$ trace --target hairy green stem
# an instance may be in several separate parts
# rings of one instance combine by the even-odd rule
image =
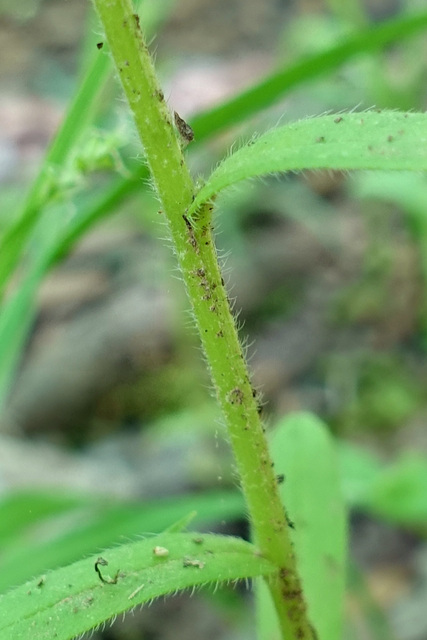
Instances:
[[[287,640],[314,640],[315,634],[309,623],[288,530],[286,515],[280,500],[275,475],[258,409],[256,395],[251,385],[245,360],[221,275],[212,234],[211,206],[204,206],[191,222],[186,215],[195,195],[195,186],[183,157],[179,133],[173,126],[171,115],[157,80],[150,56],[141,33],[138,16],[134,15],[130,0],[94,0],[127,98],[145,151],[146,158],[169,228],[213,380],[218,399],[224,415],[251,521],[255,539],[261,554],[273,561],[278,568],[277,578],[269,585],[281,625],[283,636]]]

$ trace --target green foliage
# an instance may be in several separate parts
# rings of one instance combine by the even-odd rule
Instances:
[[[97,557],[87,558],[62,569],[58,569],[26,584],[0,597],[0,629],[3,640],[26,640],[30,629],[32,638],[39,640],[55,637],[59,640],[68,640],[135,606],[152,600],[162,595],[191,587],[228,582],[261,575],[270,576],[276,571],[274,565],[261,557],[253,546],[239,539],[210,535],[170,533],[157,536],[108,550],[99,564],[100,578],[95,570]]]
[[[324,116],[308,119],[269,131],[240,149],[224,160],[212,174],[206,183],[199,191],[189,212],[192,216],[204,202],[208,201],[225,188],[245,179],[275,172],[295,171],[305,169],[328,169],[341,170],[360,169],[427,170],[427,151],[419,139],[427,139],[427,118],[425,114],[367,111],[367,112]]]
[[[385,432],[397,428],[412,416],[422,405],[423,395],[418,381],[413,374],[404,367],[402,362],[389,356],[365,356],[361,355],[352,363],[348,357],[345,365],[350,381],[350,386],[356,385],[357,393],[348,392],[348,396],[343,401],[344,408],[338,416],[336,421],[341,432],[349,434],[357,432]]]
[[[202,526],[225,519],[240,517],[244,514],[243,500],[240,494],[232,492],[219,492],[185,496],[172,499],[159,499],[154,502],[127,502],[36,492],[9,495],[0,505],[1,528],[0,538],[4,552],[0,558],[0,594],[44,571],[71,563],[99,549],[110,547],[127,539],[137,537],[146,532],[160,533],[186,513],[197,514],[192,518],[193,526]]]
[[[310,413],[295,413],[288,416],[276,425],[270,441],[276,471],[281,481],[280,490],[283,502],[286,507],[295,550],[300,570],[310,618],[317,631],[319,640],[338,640],[342,639],[346,564],[346,516],[343,497],[340,490],[338,458],[334,442],[325,425]],[[259,638],[272,640],[281,637],[265,584],[257,580],[257,609]]]
[[[252,520],[254,546],[236,538],[179,532],[197,510],[196,525],[244,513],[241,494],[205,494],[147,504],[106,504],[96,499],[35,493],[10,496],[0,504],[0,537],[5,552],[0,559],[0,632],[4,640],[55,638],[67,640],[125,611],[177,590],[262,576],[269,579],[257,587],[260,639],[303,637],[292,623],[292,598],[300,597],[299,575],[308,607],[308,623],[302,606],[297,607],[305,639],[314,636],[310,624],[315,626],[319,640],[338,640],[342,638],[346,533],[345,516],[334,444],[324,425],[311,414],[294,414],[279,424],[271,442],[274,474],[261,430],[258,442],[253,437],[259,425],[256,403],[246,370],[229,365],[232,349],[210,353],[204,342],[218,391],[221,405],[241,414],[245,431],[229,431]],[[93,58],[20,212],[6,224],[0,244],[0,289],[3,293],[19,271],[19,285],[3,302],[0,324],[0,406],[6,398],[34,316],[34,299],[42,279],[88,229],[110,214],[141,186],[148,170],[118,151],[123,141],[119,127],[114,134],[98,128],[102,90],[112,70],[107,43]],[[222,190],[245,179],[272,173],[310,169],[419,171],[427,169],[427,115],[379,110],[326,115],[291,123],[263,134],[225,159],[196,193],[192,206],[178,208],[191,200],[192,180],[182,189],[176,171],[159,171],[166,187],[158,189],[164,201],[175,201],[176,224],[183,247],[176,249],[179,258],[195,246],[205,251],[200,241],[211,222],[207,204]],[[367,26],[357,1],[345,6],[330,0],[330,8],[360,29],[318,52],[287,65],[228,101],[194,118],[195,141],[192,148],[233,124],[240,124],[295,88],[334,71],[361,54],[378,52],[391,42],[405,38],[427,27],[427,12],[401,17],[376,27]],[[427,469],[424,457],[407,455],[389,466],[355,448],[342,446],[340,450],[342,488],[348,504],[404,525],[422,527],[427,518]],[[392,200],[404,208],[419,245],[424,281],[427,275],[425,210],[420,204],[426,194],[425,181],[418,177],[377,172],[360,178],[358,196]],[[418,406],[419,394],[406,379],[376,370],[356,414],[358,423],[370,420],[398,424]],[[150,33],[166,14],[171,3],[142,2],[141,21]],[[210,309],[194,306],[203,342],[206,332],[219,337],[210,302]],[[182,261],[190,297],[200,290],[200,282],[191,284],[191,273],[200,274],[206,264]],[[175,520],[178,524],[154,537],[113,547],[124,536],[136,536],[142,531],[162,532]],[[80,559],[100,547],[109,547],[98,567],[100,575],[94,570],[97,557]],[[132,106],[141,131],[148,113],[138,106],[138,98]],[[156,160],[148,145],[147,157],[158,185]],[[168,130],[154,110],[150,115],[161,133]],[[285,532],[279,528],[283,515],[279,494],[289,518]],[[271,505],[276,505],[279,525],[265,515]],[[394,93],[385,81],[381,86],[386,101]],[[133,79],[118,65],[125,88]],[[212,290],[222,290],[218,269]],[[41,572],[47,573],[11,590],[7,590]],[[176,133],[169,131],[180,159]],[[38,524],[45,524],[48,535],[40,535]],[[71,198],[73,215],[64,214]],[[105,184],[92,174],[103,171]],[[235,327],[227,308],[227,323]],[[185,193],[184,200],[170,195]],[[234,418],[224,410],[229,424]]]
[[[318,418],[308,413],[297,413],[289,415],[276,426],[271,441],[271,446],[276,473],[286,476],[280,486],[281,497],[286,506],[309,612],[309,616],[317,631],[320,640],[338,640],[342,637],[347,537],[344,501],[340,489],[338,461],[334,442],[327,428]]]
[[[425,530],[425,524],[427,520],[427,461],[426,457],[414,452],[403,453],[397,460],[389,464],[382,462],[372,454],[365,451],[361,448],[347,443],[341,443],[339,449],[342,485],[342,489],[348,505],[365,511],[396,524]]]
[[[196,140],[201,140],[214,131],[218,131],[232,124],[240,123],[246,118],[273,104],[293,89],[310,80],[316,79],[329,72],[335,71],[348,61],[359,55],[380,50],[393,41],[399,40],[414,34],[427,26],[427,12],[423,11],[412,15],[404,16],[375,27],[365,28],[353,36],[344,35],[342,42],[332,46],[321,52],[314,54],[276,71],[245,91],[206,113],[194,118],[192,122]]]

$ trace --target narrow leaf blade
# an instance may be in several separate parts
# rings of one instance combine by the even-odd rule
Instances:
[[[199,114],[192,118],[191,123],[197,142],[234,124],[240,124],[249,117],[272,105],[295,88],[309,81],[322,76],[337,69],[360,54],[378,52],[388,44],[413,35],[427,27],[427,11],[401,16],[366,29],[346,37],[344,41],[316,54],[305,57],[279,69],[239,94],[203,113]]]
[[[116,615],[160,596],[180,590],[212,583],[233,581],[263,575],[270,576],[277,570],[272,563],[259,556],[254,546],[237,538],[206,534],[176,533],[161,535],[105,551],[103,555],[108,564],[99,567],[106,583],[101,581],[94,569],[96,558],[88,558],[29,582],[13,590],[0,598],[0,633],[2,640],[47,640],[53,638],[60,640],[68,640],[94,627]]]
[[[189,211],[190,215],[194,214],[200,206],[225,188],[245,179],[275,172],[293,171],[306,169],[365,170],[411,170],[418,171],[427,169],[427,114],[372,111],[338,115],[329,115],[303,120],[269,131],[232,154],[221,163],[198,193]]]

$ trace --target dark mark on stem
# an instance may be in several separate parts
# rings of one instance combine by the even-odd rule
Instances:
[[[182,140],[185,145],[189,144],[194,138],[194,134],[193,130],[189,124],[182,118],[180,116],[175,110],[174,112],[174,119],[176,127],[180,135]]]
[[[186,225],[189,237],[189,242],[198,254],[199,251],[193,228],[190,221],[187,216],[184,213],[182,216]]]
[[[231,404],[235,404],[240,405],[242,404],[244,399],[244,395],[241,389],[237,387],[236,387],[229,392],[228,399]]]
[[[99,557],[95,563],[94,567],[101,581],[102,582],[106,584],[117,584],[118,579],[119,575],[119,569],[117,572],[113,579],[109,577],[105,578],[103,577],[99,568],[99,566],[106,566],[108,565],[108,561],[101,557]]]

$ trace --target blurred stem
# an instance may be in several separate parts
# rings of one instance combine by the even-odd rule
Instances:
[[[175,129],[156,76],[148,50],[142,36],[138,16],[134,15],[130,0],[94,0],[105,31],[106,37],[144,148],[146,158],[168,225],[216,391],[224,416],[252,523],[255,540],[262,555],[274,562],[278,568],[277,577],[268,585],[280,620],[283,637],[287,640],[314,640],[315,635],[306,615],[306,609],[289,535],[286,516],[281,502],[262,424],[259,417],[255,394],[252,388],[243,352],[229,305],[218,262],[212,233],[211,214],[212,206],[207,205],[197,212],[191,224],[185,215],[194,198],[195,187],[183,156],[179,134]]]
[[[8,280],[22,256],[22,254],[46,204],[57,195],[57,177],[64,168],[70,155],[76,147],[81,137],[95,117],[101,92],[111,71],[110,58],[104,47],[102,52],[96,52],[91,56],[82,80],[78,84],[78,89],[56,134],[46,154],[41,169],[31,185],[19,214],[13,218],[0,241],[0,301]],[[162,4],[154,0],[137,0],[135,3],[144,19],[150,34],[154,32],[160,22],[164,20],[175,0],[162,0]],[[138,179],[138,175],[130,177],[128,187],[133,188],[132,180]],[[120,189],[121,184],[117,190],[117,196],[122,196],[127,189]],[[88,216],[88,224],[97,215],[95,210],[92,216]],[[116,200],[108,195],[106,205]],[[90,38],[93,45],[96,41],[93,33]],[[70,239],[76,237],[72,229]]]
[[[55,173],[66,161],[74,147],[76,141],[92,119],[96,106],[96,97],[110,70],[108,55],[98,56],[94,58],[64,119],[46,155],[40,171],[33,183],[27,196],[22,210],[19,215],[18,220],[14,219],[2,238],[0,244],[0,298],[11,274],[22,255],[22,251],[40,216],[40,212],[52,195],[55,183]]]

